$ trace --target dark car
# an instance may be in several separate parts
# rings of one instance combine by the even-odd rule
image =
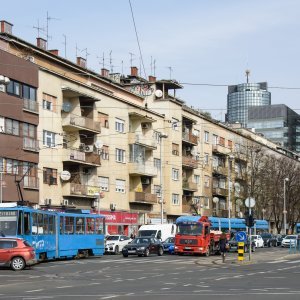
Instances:
[[[12,270],[17,271],[24,269],[26,266],[30,266],[37,263],[34,248],[26,241],[20,238],[12,238],[0,237],[0,265],[10,267]]]
[[[136,238],[122,249],[122,253],[124,257],[128,257],[130,255],[135,255],[148,257],[151,254],[156,254],[160,256],[164,254],[162,253],[164,252],[162,243],[158,239],[151,237],[139,237],[137,238]]]
[[[164,252],[168,252],[171,253],[171,251],[170,247],[173,248],[171,247],[172,245],[174,250],[175,237],[174,239],[174,237],[170,237],[168,238],[162,243]]]
[[[273,234],[269,233],[262,233],[261,236],[264,242],[264,246],[267,247],[271,247],[271,246],[275,247],[277,246],[277,242],[276,238]]]
[[[234,235],[228,242],[229,246],[229,252],[237,252],[238,250],[238,242],[235,237]],[[249,250],[250,243],[249,242],[249,237],[245,243],[244,241],[244,252],[248,252]],[[251,251],[254,252],[255,252],[256,248],[255,241],[252,241],[251,247]]]
[[[275,236],[276,238],[277,246],[281,246],[283,238],[287,235],[283,234],[283,235],[280,234],[279,234]]]

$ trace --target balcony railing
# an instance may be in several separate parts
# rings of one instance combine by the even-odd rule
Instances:
[[[92,152],[84,152],[77,149],[64,149],[64,161],[69,160],[81,162],[89,164],[101,165],[101,162],[100,155]]]
[[[149,193],[141,192],[130,192],[130,202],[134,202],[145,203],[153,204],[157,203],[157,196],[158,195]]]
[[[183,132],[182,135],[183,140],[184,140],[192,144],[197,145],[198,143],[198,136],[196,136],[188,132]]]
[[[70,194],[73,195],[80,195],[85,196],[96,197],[95,194],[100,192],[100,190],[99,186],[93,186],[80,184],[74,183],[70,183]]]
[[[40,112],[39,111],[38,102],[33,100],[25,99],[23,99],[23,109],[36,113]]]
[[[187,190],[196,191],[198,190],[197,183],[192,182],[188,181],[183,181],[182,185],[183,189]]]
[[[129,165],[129,174],[134,175],[144,175],[153,176],[157,176],[158,170],[159,169],[155,168],[152,164],[145,164],[133,162],[130,162]]]
[[[222,154],[227,155],[231,152],[231,149],[224,147],[226,146],[218,145],[214,145],[213,144],[212,149],[213,152]]]
[[[151,134],[134,133],[130,133],[129,136],[129,143],[132,144],[134,143],[139,144],[152,149],[156,149],[157,148],[157,144],[156,140],[153,139],[153,135]]]
[[[38,189],[39,187],[39,178],[31,176],[25,176],[23,180],[23,182],[24,188],[33,189]]]
[[[62,124],[64,126],[68,126],[84,128],[92,131],[101,132],[101,127],[100,122],[97,122],[90,118],[87,118],[85,117],[72,114],[68,114],[63,117]]]
[[[213,173],[221,174],[226,176],[228,175],[228,171],[225,167],[221,166],[213,166]]]
[[[217,195],[226,196],[228,195],[228,190],[224,188],[219,188],[219,187],[217,188],[213,188],[213,195]]]
[[[199,161],[194,158],[196,157],[192,156],[182,156],[182,164],[185,166],[192,168],[198,168],[198,165]]]
[[[39,142],[35,139],[28,137],[23,137],[23,149],[27,150],[32,151],[38,152],[39,150]]]

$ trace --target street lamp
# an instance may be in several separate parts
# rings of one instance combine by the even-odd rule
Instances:
[[[163,190],[163,180],[162,163],[162,150],[163,146],[162,139],[167,138],[168,138],[168,135],[161,133],[159,134],[160,148],[160,190],[161,212],[161,224],[165,223],[164,222],[164,213],[163,208],[164,210],[163,201],[164,203]]]
[[[283,217],[284,227],[284,234],[286,234],[286,213],[287,215],[286,207],[286,182],[290,181],[289,180],[289,178],[284,178],[284,197],[283,201],[284,199],[283,206],[283,215],[284,219]]]

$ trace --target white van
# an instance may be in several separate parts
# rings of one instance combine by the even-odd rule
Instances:
[[[139,228],[138,233],[138,237],[149,236],[151,236],[161,240],[161,241],[165,241],[168,237],[175,237],[176,231],[176,225],[174,224],[158,224],[150,225],[152,224],[148,225],[143,225]]]

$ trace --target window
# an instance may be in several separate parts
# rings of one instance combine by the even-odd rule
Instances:
[[[232,149],[233,147],[232,141],[230,140],[228,140],[228,148]]]
[[[99,185],[102,191],[109,191],[109,178],[107,177],[100,177],[102,176],[98,177],[99,181]]]
[[[178,131],[179,129],[179,120],[175,118],[172,118],[172,129]]]
[[[116,192],[121,193],[125,193],[125,180],[116,179]]]
[[[179,145],[177,144],[172,143],[172,154],[178,156],[179,156]]]
[[[6,118],[5,119],[5,129],[4,127],[5,133],[14,135],[19,136],[19,121]]]
[[[217,135],[213,135],[213,145],[218,145],[218,140],[219,140]]]
[[[101,152],[101,158],[104,160],[109,160],[109,146],[104,145],[103,148],[102,147],[100,154]]]
[[[225,146],[225,138],[221,137],[219,139],[219,145],[223,146],[224,148]]]
[[[43,183],[51,185],[57,185],[57,170],[55,169],[47,168],[43,168]]]
[[[24,137],[28,137],[35,138],[36,128],[36,126],[31,124],[25,123],[24,122],[22,126],[23,128],[23,135]]]
[[[15,81],[11,80],[7,87],[7,93],[10,94],[20,97],[21,97],[20,85],[21,84]]]
[[[115,153],[116,157],[116,161],[118,162],[125,163],[125,150],[120,149],[116,148],[116,152]]]
[[[57,98],[53,96],[43,93],[43,109],[51,111],[56,112],[56,108]]]
[[[179,200],[179,194],[172,194],[172,204],[175,205],[180,205]]]
[[[125,123],[124,121],[120,119],[116,119],[115,124],[115,129],[117,132],[124,133],[125,131]]]
[[[209,164],[209,155],[210,154],[206,153],[204,155],[204,164],[207,165]]]
[[[160,144],[160,133],[156,131],[155,130],[153,134],[154,138],[154,140],[158,143],[156,144]]]
[[[179,170],[174,168],[172,168],[172,180],[177,180],[175,181],[179,180]]]
[[[25,84],[22,85],[23,98],[26,99],[36,101],[36,88],[34,88]]]
[[[159,197],[161,197],[161,186],[159,185],[154,185],[154,194],[155,194]]]
[[[200,175],[194,175],[194,182],[197,184],[201,183],[200,182]]]
[[[203,206],[205,209],[209,209],[209,204],[210,200],[209,202],[209,197],[204,197],[203,200]]]
[[[160,171],[161,163],[160,159],[154,158],[154,168],[156,168],[156,170]]]
[[[43,145],[49,147],[53,147],[57,146],[55,144],[55,133],[48,131],[44,130],[43,133]]]
[[[99,112],[98,113],[98,120],[103,128],[109,128],[109,116],[106,114]]]
[[[204,134],[204,139],[205,143],[209,143],[209,132],[205,131]]]
[[[204,176],[204,187],[209,188],[210,186],[210,180],[209,176]]]

